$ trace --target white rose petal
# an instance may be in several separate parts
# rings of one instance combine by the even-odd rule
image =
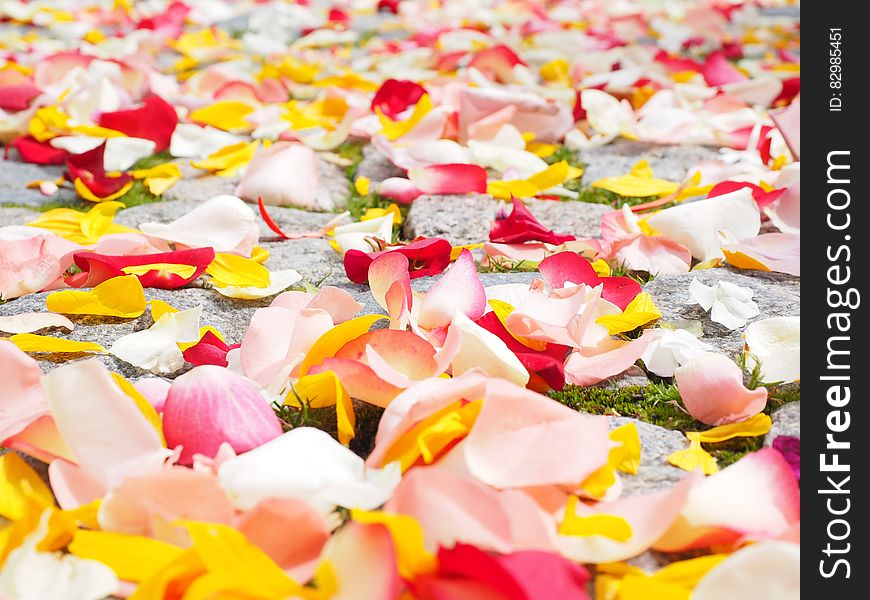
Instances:
[[[769,383],[776,382],[792,382],[800,379],[800,317],[793,316],[767,318],[750,324],[744,333],[747,356],[747,365],[751,370],[755,365],[755,357],[761,362],[762,380]]]
[[[184,366],[184,357],[177,343],[191,343],[199,341],[199,322],[202,311],[202,305],[195,308],[162,315],[150,328],[123,336],[112,345],[109,352],[118,358],[135,366],[160,375],[172,374]]]
[[[303,498],[325,513],[331,512],[336,506],[369,510],[379,507],[389,499],[402,476],[399,463],[390,463],[382,469],[367,468],[362,459],[321,430],[300,426],[246,453],[221,463],[218,473],[220,484],[239,508],[248,510],[264,498]]]
[[[676,368],[683,365],[693,358],[714,349],[711,345],[701,341],[684,328],[674,330],[662,330],[662,335],[648,345],[641,358],[648,370],[662,377],[673,377]]]
[[[742,327],[752,318],[759,315],[760,311],[756,303],[751,299],[754,293],[752,289],[724,281],[717,282],[715,286],[707,286],[694,278],[689,287],[690,297],[706,311],[710,311],[711,320],[733,330]]]

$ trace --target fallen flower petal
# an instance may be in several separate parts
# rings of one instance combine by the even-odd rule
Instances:
[[[752,318],[760,314],[760,310],[755,302],[751,300],[754,293],[751,288],[739,286],[727,281],[718,281],[715,286],[706,286],[694,277],[689,286],[689,292],[691,299],[706,311],[710,311],[710,319],[714,322],[719,323],[732,330],[742,327]]]
[[[766,406],[768,394],[767,389],[763,387],[750,390],[743,386],[743,375],[741,369],[725,355],[709,352],[694,358],[676,369],[674,373],[675,381],[681,397],[690,415],[702,422],[711,425],[719,425],[741,421],[758,413]]]
[[[134,318],[143,314],[145,310],[145,299],[143,289],[138,277],[134,275],[124,275],[105,280],[89,291],[67,290],[51,293],[46,298],[46,306],[49,310],[60,313],[109,316],[128,318]]]
[[[411,183],[424,194],[454,194],[485,193],[487,177],[485,170],[477,165],[463,164],[445,164],[411,169],[408,174]]]
[[[392,494],[401,477],[398,464],[389,465],[382,469],[365,468],[363,460],[322,431],[308,427],[300,427],[292,430],[240,456],[223,462],[217,470],[221,485],[232,497],[236,506],[249,509],[259,501],[268,497],[287,498],[303,498],[325,513],[331,511],[335,506],[356,507],[368,510],[382,505]]]
[[[489,235],[489,242],[516,244],[532,241],[544,242],[554,244],[576,239],[573,235],[561,235],[547,229],[542,226],[523,203],[514,197],[512,203],[512,210],[509,216],[501,218],[497,217],[492,223]]]
[[[199,321],[203,308],[199,306],[193,309],[163,314],[150,328],[123,336],[114,342],[109,352],[124,361],[142,369],[148,370],[155,374],[172,374],[184,366],[184,357],[177,343],[196,343],[199,339]]]
[[[168,148],[178,120],[174,107],[155,94],[150,94],[143,99],[142,106],[132,109],[101,113],[97,122],[99,126],[123,132],[130,137],[148,139],[155,143],[154,152],[162,152]]]
[[[29,312],[8,316],[4,316],[0,317],[0,332],[13,334],[30,333],[49,328],[64,328],[71,332],[74,328],[74,324],[67,318],[62,315],[50,313],[43,313]]]
[[[253,382],[222,367],[207,365],[197,367],[174,380],[167,396],[163,412],[163,428],[168,447],[182,447],[179,463],[191,465],[194,454],[201,454],[207,457],[213,457],[222,443],[229,443],[236,453],[246,452],[280,435],[282,431],[278,419]],[[207,414],[207,424],[202,420]]]
[[[107,351],[104,347],[95,342],[87,342],[27,333],[12,335],[8,339],[20,349],[26,352],[37,353],[71,353],[92,352],[101,353]]]
[[[760,362],[762,381],[771,383],[780,382],[788,383],[800,380],[800,317],[783,316],[764,319],[751,323],[744,332],[747,361],[747,368],[752,369]]]
[[[215,252],[234,252],[248,257],[259,239],[259,231],[253,211],[241,200],[235,196],[221,195],[210,199],[169,224],[144,223],[139,226],[140,230],[147,235],[173,242],[179,243],[191,248],[212,247]]]
[[[75,276],[68,278],[68,283],[77,287],[97,287],[104,282],[117,277],[126,275],[136,275],[142,287],[173,289],[184,286],[203,274],[208,266],[215,258],[214,250],[209,247],[155,254],[143,254],[132,256],[113,256],[89,252],[79,252],[74,255],[75,264],[85,273],[85,277]]]
[[[721,600],[747,594],[761,594],[767,598],[775,598],[783,600],[798,600],[800,596],[800,546],[789,542],[765,541],[741,549],[728,557],[707,573],[698,583],[692,591],[692,600]]]

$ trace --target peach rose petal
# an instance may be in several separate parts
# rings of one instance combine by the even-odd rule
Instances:
[[[79,466],[97,481],[108,487],[127,476],[152,472],[159,469],[170,452],[164,447],[159,434],[135,404],[115,383],[109,373],[97,358],[60,366],[42,377],[42,385],[58,430],[74,455]]]
[[[339,587],[330,597],[334,600],[397,600],[402,586],[397,569],[396,552],[392,537],[386,526],[379,524],[364,524],[352,522],[331,537],[322,554],[322,560],[329,563]],[[366,557],[363,562],[359,557]]]
[[[434,553],[439,546],[451,547],[458,542],[470,544],[485,550],[503,553],[528,549],[546,550],[552,548],[555,537],[555,529],[551,520],[530,498],[521,492],[511,491],[497,491],[472,479],[438,466],[416,467],[408,472],[385,507],[386,511],[413,516],[424,529],[426,549]]]
[[[254,158],[249,162],[244,175],[235,190],[235,195],[250,202],[256,202],[261,198],[266,205],[299,207],[309,209],[318,208],[331,209],[331,206],[319,206],[317,197],[318,177],[318,169],[316,156],[313,150],[302,144],[287,142],[277,142],[266,148],[260,148]]]
[[[40,384],[41,370],[37,362],[13,344],[4,340],[0,340],[0,443],[25,429],[32,423],[49,412],[49,407]]]
[[[486,311],[486,293],[478,276],[472,253],[464,249],[455,262],[424,296],[419,305],[418,324],[425,329],[433,329],[445,326],[451,322],[456,311],[460,311],[473,320],[479,318]],[[462,289],[462,294],[456,291]]]
[[[685,504],[691,491],[703,477],[700,473],[694,473],[685,477],[676,485],[670,489],[653,493],[622,498],[613,502],[602,502],[592,505],[587,505],[581,502],[575,507],[575,513],[581,517],[600,515],[611,515],[624,519],[631,529],[631,537],[623,542],[600,535],[578,536],[559,535],[556,543],[562,555],[575,561],[599,564],[624,560],[638,555],[650,548],[668,529],[677,517]]]
[[[596,353],[587,353],[581,350],[571,353],[565,364],[566,383],[574,385],[586,386],[593,385],[623,372],[633,365],[645,352],[649,344],[658,339],[661,333],[659,330],[645,329],[640,338],[624,342],[614,340],[612,349]]]
[[[502,380],[489,380],[483,407],[463,445],[464,455],[470,473],[485,484],[500,488],[557,485],[577,486],[595,471],[607,463],[609,447],[606,419],[583,415],[546,397]],[[559,456],[570,456],[573,460],[552,460]]]
[[[132,535],[155,537],[176,519],[188,519],[226,524],[231,523],[235,515],[233,508],[213,474],[180,467],[172,467],[155,473],[127,478],[118,486],[109,491],[100,506],[98,514],[101,529]]]
[[[655,549],[667,552],[678,552],[712,546],[736,544],[744,540],[761,540],[774,538],[784,534],[800,521],[800,492],[797,481],[782,454],[771,447],[747,455],[719,472],[703,480],[690,494],[677,519],[655,544]]]
[[[313,576],[322,550],[330,536],[330,527],[322,515],[304,500],[293,498],[270,498],[262,501],[236,519],[235,525],[250,541],[261,549],[296,581],[308,581]],[[292,539],[292,544],[287,543],[288,539]]]
[[[767,389],[762,386],[751,391],[743,385],[743,372],[732,360],[722,354],[707,352],[690,360],[675,370],[675,381],[681,397],[690,415],[694,418],[706,424],[715,426],[742,421],[762,411],[767,403]]]

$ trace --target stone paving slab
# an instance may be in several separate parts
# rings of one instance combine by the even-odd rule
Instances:
[[[510,207],[486,194],[466,195],[441,195],[421,196],[412,203],[404,229],[405,237],[411,239],[417,236],[444,237],[455,245],[478,243],[488,240],[490,227],[497,214],[500,206]],[[579,238],[600,237],[600,224],[602,215],[613,210],[609,205],[574,201],[555,201],[528,199],[526,205],[538,220],[545,226],[563,234],[572,234]]]
[[[788,403],[777,409],[772,412],[771,417],[772,424],[770,432],[765,436],[764,445],[771,446],[776,438],[783,435],[800,438],[800,401]]]
[[[0,204],[22,204],[37,207],[57,199],[57,196],[51,197],[43,195],[38,189],[27,189],[26,185],[31,181],[40,180],[56,180],[62,173],[64,168],[60,166],[47,166],[37,165],[21,162],[10,157],[6,160],[0,158]],[[64,190],[58,194],[66,193],[74,197],[72,190]]]
[[[800,278],[780,273],[744,270],[723,267],[696,271],[676,276],[658,276],[644,286],[663,315],[662,321],[683,320],[699,320],[704,334],[701,339],[731,357],[743,350],[742,334],[746,326],[732,331],[710,320],[709,313],[693,302],[689,295],[688,289],[693,277],[709,287],[722,280],[754,290],[753,300],[757,303],[761,314],[748,322],[776,316],[800,316]]]
[[[638,142],[622,139],[618,139],[609,144],[580,151],[580,160],[586,164],[583,180],[584,185],[588,185],[600,178],[623,175],[629,172],[632,166],[641,160],[646,159],[652,168],[655,177],[680,182],[685,176],[689,168],[704,160],[713,160],[720,156],[718,150],[711,147],[696,145],[663,145],[646,142]]]
[[[671,430],[628,417],[607,417],[610,430],[632,422],[637,428],[641,445],[641,464],[636,475],[624,474],[619,475],[623,488],[623,494],[629,496],[649,493],[671,487],[687,475],[687,472],[671,465],[666,461],[669,455],[688,446],[687,438],[679,431]]]
[[[25,208],[16,208],[0,207],[0,227],[12,225],[22,225],[32,221],[38,217],[41,213]]]

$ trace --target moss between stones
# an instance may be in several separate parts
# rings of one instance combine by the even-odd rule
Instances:
[[[631,417],[651,424],[678,431],[703,431],[711,427],[697,421],[687,414],[680,403],[679,392],[673,384],[663,383],[653,383],[645,386],[609,387],[588,387],[568,386],[562,391],[551,391],[548,395],[568,407],[589,414]],[[731,464],[747,453],[760,449],[763,444],[763,436],[749,438],[736,438],[719,444],[703,444],[704,448],[714,456],[721,469]],[[768,386],[769,400],[764,412],[768,414],[786,403],[800,400],[800,385],[784,386]]]

